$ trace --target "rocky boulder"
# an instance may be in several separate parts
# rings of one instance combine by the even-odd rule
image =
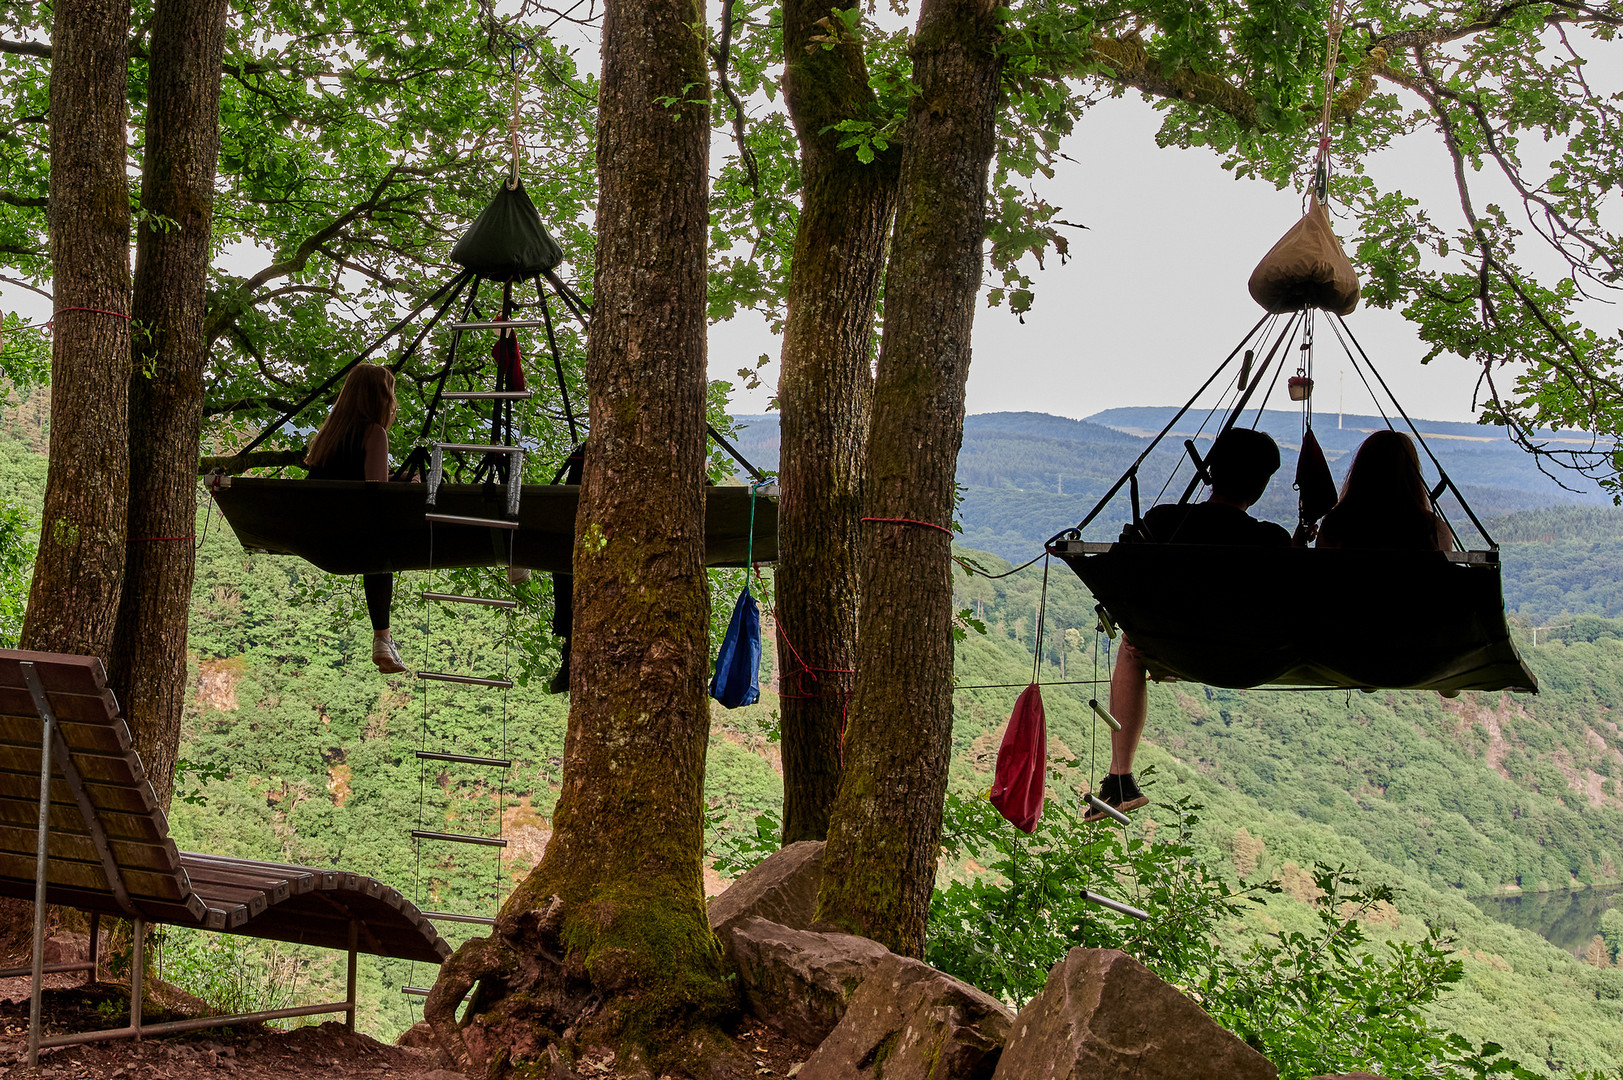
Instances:
[[[747,1008],[756,1016],[806,1044],[819,1044],[838,1024],[858,987],[891,953],[876,941],[852,935],[799,930],[749,915],[722,937],[739,970],[741,992]]]
[[[987,1080],[991,1077],[1014,1017],[1005,1005],[978,989],[918,961],[891,954],[880,960],[858,987],[840,1020],[796,1075],[801,1080]]]
[[[803,841],[788,845],[771,855],[734,882],[723,892],[709,901],[708,914],[711,928],[726,945],[731,930],[750,917],[758,917],[797,930],[809,929],[813,921],[822,871],[824,844],[819,841]]]
[[[1199,1006],[1121,951],[1073,948],[1051,971],[1044,990],[1019,1012],[993,1077],[999,1080],[1277,1080],[1277,1069],[1249,1046],[1216,1024]]]

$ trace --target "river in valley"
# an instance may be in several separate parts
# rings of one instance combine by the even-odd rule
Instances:
[[[1482,896],[1471,898],[1471,902],[1489,916],[1520,928],[1531,930],[1566,951],[1581,956],[1598,930],[1601,916],[1606,909],[1623,903],[1623,886],[1614,885],[1571,891]]]

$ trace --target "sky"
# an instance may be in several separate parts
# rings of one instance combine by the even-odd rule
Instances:
[[[1159,149],[1154,140],[1160,116],[1137,96],[1103,101],[1085,116],[1065,143],[1055,179],[1039,191],[1062,209],[1059,216],[1088,228],[1070,231],[1072,257],[1063,265],[1053,258],[1035,277],[1036,302],[1023,324],[1003,307],[977,310],[967,412],[1037,411],[1079,419],[1114,406],[1182,404],[1263,314],[1245,287],[1253,266],[1302,215],[1301,196],[1257,180],[1234,180],[1210,150]],[[1399,313],[1361,307],[1346,320],[1411,416],[1470,422],[1478,371],[1474,364],[1449,355],[1422,366],[1427,349]],[[1392,176],[1446,220],[1454,206],[1448,161],[1439,142],[1416,135],[1370,164],[1372,171]],[[711,377],[733,380],[737,367],[764,352],[776,360],[780,347],[761,321],[738,319],[711,329]],[[1315,408],[1322,413],[1336,410],[1343,382],[1345,412],[1375,413],[1363,388],[1326,335],[1317,349]],[[735,396],[735,413],[764,412],[777,376],[774,362],[764,389]]]

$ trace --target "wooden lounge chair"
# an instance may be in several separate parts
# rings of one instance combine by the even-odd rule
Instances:
[[[0,649],[0,895],[36,901],[32,967],[0,973],[33,976],[29,1046],[31,1064],[39,1047],[75,1044],[274,1019],[342,1012],[354,1029],[357,952],[440,964],[451,952],[430,921],[397,891],[361,874],[178,852],[98,658]],[[162,923],[348,951],[348,993],[343,1002],[145,1025],[141,1021],[142,940],[147,923]],[[39,1012],[42,973],[85,970],[95,977],[97,928],[102,914],[131,919],[135,924],[129,1026],[40,1039]],[[63,905],[92,913],[91,960],[79,964],[42,965],[45,905]]]

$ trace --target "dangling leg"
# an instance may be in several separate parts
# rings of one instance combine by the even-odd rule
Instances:
[[[1111,733],[1112,759],[1108,774],[1100,785],[1099,798],[1119,810],[1128,811],[1147,805],[1148,800],[1138,787],[1132,773],[1133,761],[1147,718],[1147,670],[1141,652],[1122,636],[1111,675],[1109,711],[1121,726]],[[1099,820],[1106,815],[1092,811],[1083,820]]]
[[[408,670],[396,648],[390,632],[390,621],[392,602],[393,574],[363,575],[363,585],[370,619],[374,634],[372,656],[373,661],[381,673],[388,674],[402,673]]]

